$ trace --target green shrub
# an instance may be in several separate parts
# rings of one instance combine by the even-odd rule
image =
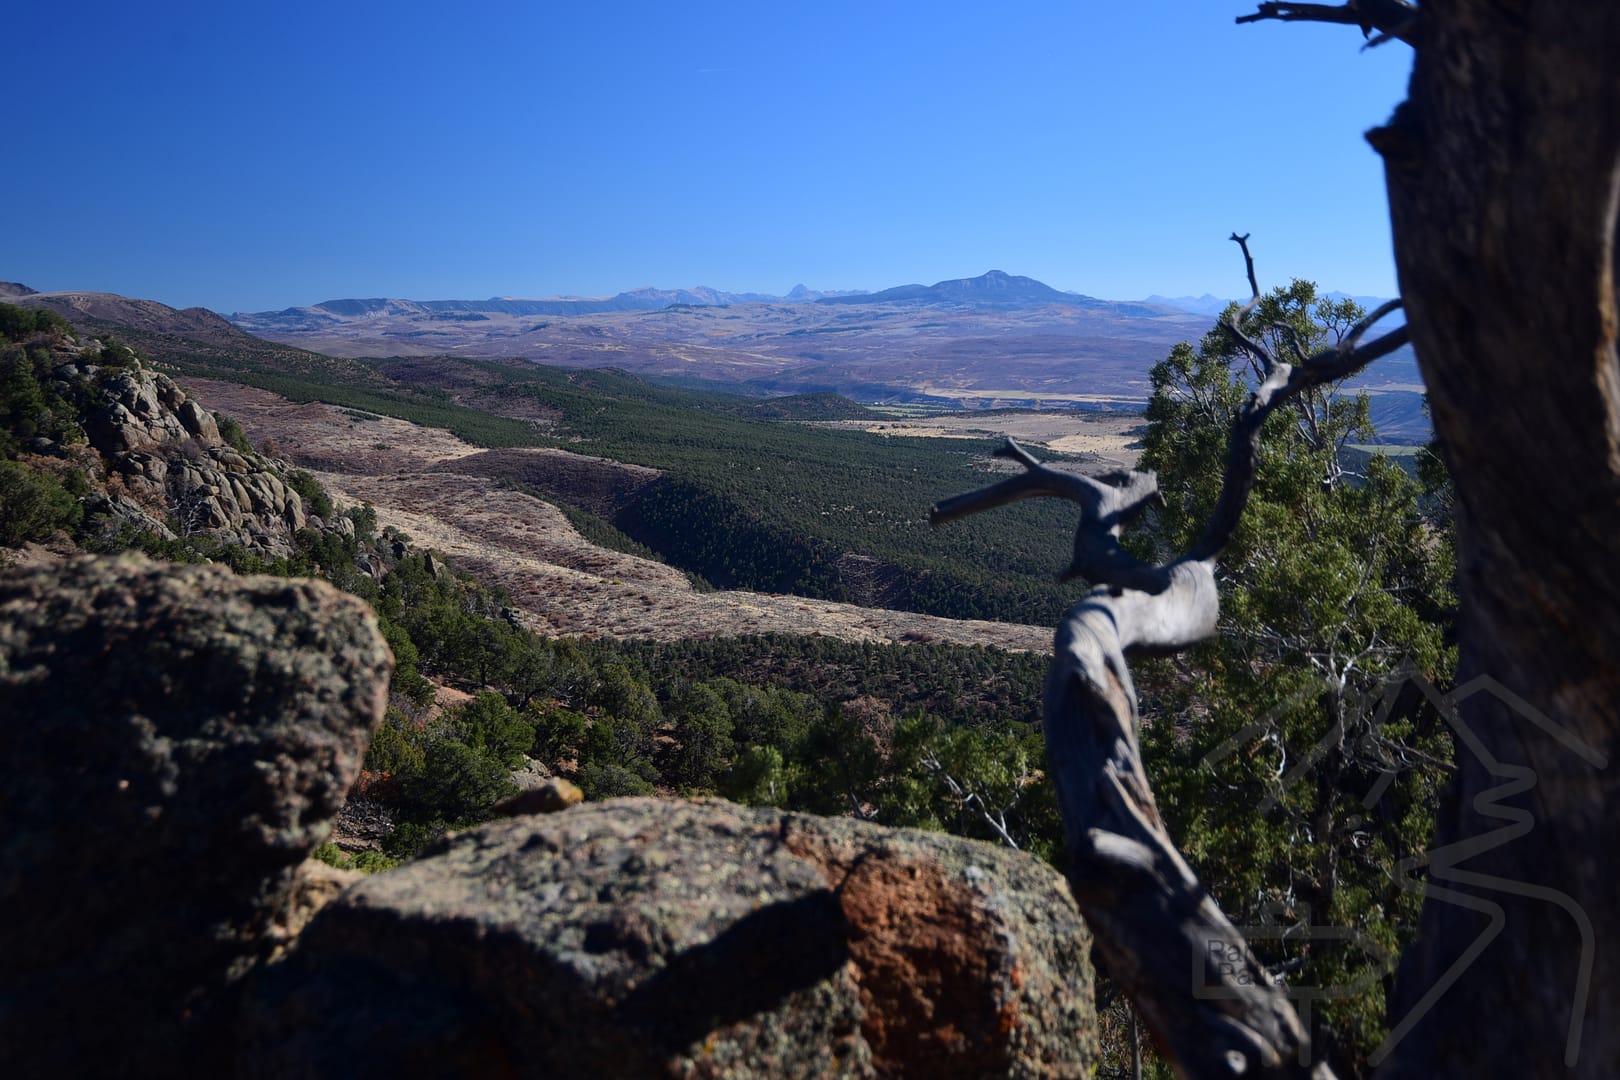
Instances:
[[[621,765],[609,762],[594,762],[583,767],[578,774],[579,785],[586,798],[591,801],[624,796],[649,796],[656,793],[654,785],[637,773]]]
[[[685,788],[712,789],[717,775],[728,765],[734,753],[733,731],[734,725],[727,705],[714,690],[702,683],[684,685],[672,696],[668,711],[674,722],[674,733],[677,744],[668,772],[676,784]]]
[[[419,731],[405,715],[395,708],[389,708],[367,751],[364,767],[369,771],[403,779],[419,775],[425,767],[426,759]]]
[[[94,359],[100,367],[121,369],[139,366],[139,358],[132,348],[108,338],[102,339],[100,352]]]
[[[312,854],[315,859],[341,870],[354,870],[369,874],[390,870],[399,865],[399,860],[378,851],[367,850],[350,855],[333,843],[327,842],[319,846]]]
[[[344,513],[354,524],[356,537],[363,541],[370,541],[375,535],[377,527],[377,515],[374,507],[369,501],[347,509]]]
[[[542,761],[553,763],[576,755],[586,735],[588,726],[585,716],[578,712],[558,706],[532,702],[526,712],[534,727],[535,737],[531,753]]]
[[[501,694],[486,690],[454,713],[454,722],[467,745],[491,755],[510,770],[522,765],[524,756],[534,743],[535,731],[532,722],[512,708]]]
[[[384,853],[391,858],[401,861],[413,858],[443,833],[446,827],[443,821],[425,823],[410,821],[402,821],[382,841]]]
[[[380,851],[367,850],[355,853],[351,860],[351,868],[369,874],[381,872],[395,868],[398,864],[398,860],[390,857]]]
[[[718,792],[727,799],[746,805],[780,806],[788,792],[782,751],[774,746],[750,746],[742,752],[722,779]]]
[[[72,333],[71,324],[62,316],[44,309],[19,307],[15,305],[0,303],[0,338],[12,341],[22,341],[36,334],[49,333],[68,335]]]
[[[59,529],[72,530],[82,518],[83,507],[65,485],[51,474],[34,470],[14,461],[0,460],[0,546],[15,547],[32,540],[45,540]]]
[[[238,452],[245,455],[254,451],[240,424],[232,418],[220,413],[215,413],[214,417],[222,439],[230,446]]]
[[[419,708],[427,706],[436,696],[436,687],[419,672],[419,653],[408,632],[386,616],[379,616],[380,629],[395,658],[395,666],[390,689],[403,695]]]
[[[518,789],[507,767],[497,755],[455,739],[443,738],[427,747],[422,771],[406,782],[406,798],[414,817],[420,820],[442,820],[451,824],[472,823],[482,819],[495,803],[516,793]]]
[[[313,513],[325,520],[333,513],[333,505],[329,497],[316,479],[308,472],[301,470],[295,470],[288,477],[288,483],[303,501],[307,512]]]

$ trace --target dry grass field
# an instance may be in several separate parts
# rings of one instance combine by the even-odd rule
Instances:
[[[819,425],[895,436],[976,439],[1012,437],[1030,449],[1044,449],[1094,458],[1097,468],[1132,468],[1141,454],[1137,444],[1144,422],[1140,415],[1045,410],[1041,411],[984,413],[951,413],[915,418],[876,421],[850,420],[815,422]]]

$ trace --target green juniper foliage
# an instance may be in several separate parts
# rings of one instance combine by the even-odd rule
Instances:
[[[1366,398],[1340,386],[1315,389],[1268,419],[1247,510],[1219,565],[1222,613],[1219,636],[1178,660],[1179,678],[1148,669],[1168,687],[1159,712],[1145,711],[1144,759],[1172,835],[1236,925],[1294,927],[1284,940],[1274,928],[1253,933],[1256,951],[1296,986],[1350,988],[1309,1012],[1315,1042],[1347,1076],[1366,1072],[1366,1056],[1381,1041],[1388,963],[1414,935],[1421,894],[1395,880],[1396,861],[1424,850],[1450,754],[1448,733],[1419,690],[1416,678],[1443,684],[1451,675],[1452,542],[1447,523],[1428,517],[1422,485],[1386,456],[1371,454],[1359,473],[1346,468],[1345,444],[1373,442]],[[1227,432],[1256,375],[1219,326],[1196,345],[1179,345],[1155,367],[1141,467],[1157,470],[1165,505],[1133,539],[1139,550],[1164,554],[1191,546],[1221,488]],[[1265,296],[1244,327],[1284,356],[1332,345],[1363,313],[1353,302],[1321,299],[1309,282],[1296,281]],[[1310,927],[1348,929],[1357,939],[1349,942]]]

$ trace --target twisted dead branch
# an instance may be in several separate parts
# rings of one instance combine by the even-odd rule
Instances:
[[[1138,471],[1088,479],[1047,468],[1011,440],[999,454],[1022,463],[1025,472],[986,488],[944,500],[930,512],[935,525],[1031,497],[1061,497],[1081,506],[1073,559],[1064,577],[1082,576],[1095,586],[1059,623],[1044,693],[1043,720],[1048,760],[1065,826],[1068,881],[1115,979],[1124,987],[1169,1060],[1184,1077],[1332,1077],[1326,1063],[1312,1062],[1308,1036],[1290,1003],[1180,855],[1160,816],[1139,755],[1137,699],[1125,655],[1131,652],[1176,652],[1214,634],[1219,608],[1214,572],[1217,557],[1232,536],[1252,488],[1261,429],[1272,410],[1311,387],[1343,378],[1407,341],[1404,326],[1362,346],[1370,327],[1399,307],[1398,300],[1384,305],[1350,329],[1335,346],[1283,360],[1243,329],[1242,322],[1261,299],[1246,236],[1234,235],[1245,259],[1252,300],[1223,324],[1261,377],[1232,428],[1222,492],[1201,537],[1188,553],[1160,565],[1141,562],[1119,546],[1119,529],[1158,495],[1155,475]]]
[[[1268,0],[1257,4],[1257,12],[1235,18],[1236,23],[1241,24],[1272,20],[1288,22],[1300,21],[1359,26],[1371,47],[1393,40],[1400,40],[1410,45],[1416,45],[1419,8],[1406,0],[1347,0],[1343,4],[1301,3],[1274,2]]]

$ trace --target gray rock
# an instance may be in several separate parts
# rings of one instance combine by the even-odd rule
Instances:
[[[301,498],[292,490],[288,488],[284,519],[293,534],[307,527],[312,527],[304,510]]]
[[[240,454],[229,448],[222,447],[212,450],[210,456],[227,471],[237,473],[247,473],[250,468],[250,462]]]
[[[191,436],[209,447],[215,447],[221,445],[222,440],[214,417],[194,400],[183,400],[176,410],[178,418],[185,429]]]
[[[254,513],[254,501],[248,487],[241,478],[233,475],[227,478],[228,489],[238,510],[233,520],[233,524],[241,524],[242,515]]]
[[[159,384],[159,396],[166,408],[177,412],[183,406],[187,399],[187,395],[167,375],[158,375],[157,380]]]
[[[154,374],[152,378],[157,398],[166,409],[173,411],[179,410],[186,400],[186,395],[168,376],[161,374]]]
[[[220,497],[214,495],[203,499],[200,504],[204,516],[203,520],[208,529],[217,531],[227,529],[232,523],[230,512],[223,506]],[[239,524],[241,519],[238,512],[236,518]]]
[[[219,567],[176,567],[124,557],[90,558],[0,576],[0,894],[0,1076],[220,1075],[241,976],[271,944],[268,929],[306,855],[326,836],[383,710],[392,660],[366,605],[319,582],[234,576]]]
[[[105,472],[120,474],[138,495],[164,507],[153,518],[173,517],[175,530],[186,536],[206,534],[223,543],[243,547],[268,560],[291,555],[296,549],[296,533],[304,527],[337,528],[347,540],[353,537],[352,524],[337,516],[331,523],[308,519],[301,501],[279,475],[285,467],[254,453],[242,453],[222,442],[216,418],[166,376],[134,366],[110,372],[99,383],[82,374],[84,365],[64,362],[52,370],[64,395],[81,400],[81,421],[91,445],[102,454]]]
[[[367,1075],[468,1076],[1089,1076],[1096,1054],[1088,934],[1059,875],[1027,856],[958,838],[723,803],[626,799],[498,822],[446,840],[413,864],[368,878],[320,911],[286,962],[260,970],[244,1009],[236,1064],[247,1077],[351,1077],[359,1064]]]
[[[284,953],[316,912],[344,891],[363,879],[365,875],[361,871],[337,869],[313,858],[307,860],[297,868],[287,897],[268,931],[269,938],[275,942],[270,960]]]
[[[552,772],[541,759],[525,756],[520,767],[511,771],[510,776],[520,791],[526,791],[539,788],[552,778]]]
[[[168,472],[168,463],[162,456],[148,455],[141,462],[141,471],[148,479],[161,485],[165,480]]]
[[[165,540],[173,540],[177,536],[163,521],[159,520],[133,499],[121,494],[112,495],[92,494],[84,499],[85,513],[90,514],[103,514],[129,523],[139,530],[153,533]]]

